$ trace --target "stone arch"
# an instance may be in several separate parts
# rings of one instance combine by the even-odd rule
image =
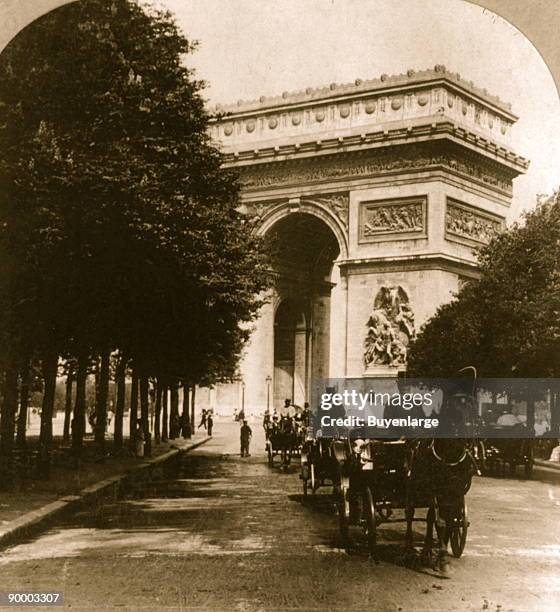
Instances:
[[[316,217],[325,223],[332,232],[338,242],[340,254],[339,259],[348,259],[348,239],[347,230],[338,217],[334,214],[325,206],[317,202],[311,200],[294,203],[286,202],[273,206],[263,214],[257,229],[257,233],[264,236],[269,232],[276,223],[292,214],[307,214]]]

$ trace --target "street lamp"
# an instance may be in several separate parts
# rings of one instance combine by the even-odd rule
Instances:
[[[245,414],[245,409],[244,411],[245,405],[245,383],[243,380],[241,384],[242,390],[242,407],[241,409],[244,416]]]
[[[267,385],[267,413],[269,412],[270,406],[270,387],[272,379],[273,378],[269,375],[268,375],[265,380]]]

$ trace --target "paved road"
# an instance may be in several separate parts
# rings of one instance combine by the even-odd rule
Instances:
[[[155,483],[147,489],[132,491],[127,497],[96,512],[84,512],[30,542],[13,547],[0,558],[0,589],[63,589],[66,604],[74,609],[129,609],[286,610],[438,610],[543,611],[560,609],[560,472],[539,470],[534,481],[476,478],[469,496],[471,527],[465,555],[454,563],[452,577],[443,578],[424,568],[411,569],[402,565],[403,527],[394,525],[381,531],[384,560],[377,565],[358,550],[350,556],[338,547],[337,526],[328,495],[318,495],[314,503],[304,503],[296,470],[286,473],[266,467],[260,427],[254,426],[256,437],[251,458],[239,458],[234,423],[218,424],[216,438],[187,457],[177,477]]]

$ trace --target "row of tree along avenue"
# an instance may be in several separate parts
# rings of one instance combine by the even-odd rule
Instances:
[[[454,377],[464,366],[474,366],[481,378],[560,378],[560,191],[550,197],[540,199],[535,209],[525,215],[523,219],[495,237],[479,254],[480,278],[465,283],[454,300],[440,307],[433,318],[425,325],[421,333],[411,345],[408,357],[408,372],[409,376]],[[558,433],[560,428],[557,408],[553,413],[552,431]],[[553,401],[556,408],[560,406],[560,396],[556,391]],[[527,397],[528,407],[538,398]],[[528,409],[527,417],[529,425],[532,417],[532,410]]]
[[[169,14],[145,8],[129,0],[82,0],[56,10],[27,27],[0,56],[0,353],[2,377],[0,439],[0,483],[10,483],[18,445],[25,445],[25,422],[30,386],[39,385],[42,393],[38,470],[48,477],[52,442],[52,418],[57,376],[65,375],[76,384],[74,396],[69,395],[72,451],[79,458],[86,424],[86,380],[93,369],[96,375],[95,438],[99,452],[104,453],[109,380],[116,379],[115,448],[122,447],[126,378],[132,376],[131,429],[135,426],[134,410],[138,410],[145,439],[149,441],[150,378],[155,392],[154,404],[163,409],[170,388],[171,412],[177,410],[177,389],[189,390],[194,385],[232,379],[252,321],[257,314],[269,279],[266,252],[239,213],[237,176],[222,168],[222,157],[207,137],[208,116],[201,93],[204,85],[187,66],[195,45],[181,34]],[[182,423],[189,426],[187,409]]]

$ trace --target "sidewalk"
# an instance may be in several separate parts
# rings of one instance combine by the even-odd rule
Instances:
[[[66,466],[54,466],[49,481],[29,480],[18,490],[13,492],[3,492],[0,498],[0,549],[16,539],[39,529],[63,513],[71,511],[72,507],[99,495],[112,487],[117,487],[124,479],[151,467],[164,463],[179,454],[193,449],[210,440],[206,434],[197,432],[189,441],[181,438],[164,443],[154,444],[152,450],[152,457],[148,459],[138,458],[131,455],[121,457],[109,458],[103,463],[96,462],[93,456],[88,456],[88,452],[91,448],[86,447],[85,459],[80,471]]]

